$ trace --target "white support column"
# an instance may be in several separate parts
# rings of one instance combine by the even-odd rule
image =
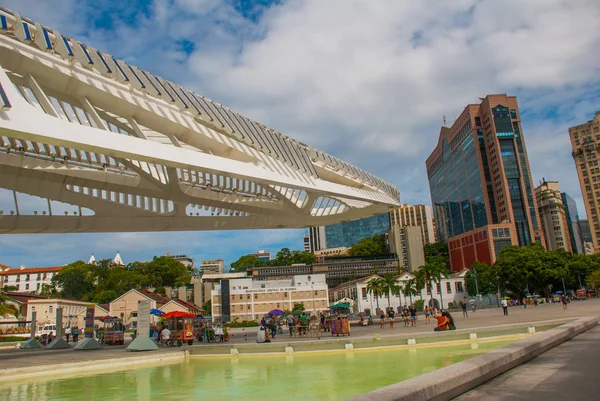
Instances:
[[[88,112],[98,127],[99,128],[104,130],[108,130],[108,128],[97,112],[95,108],[94,108],[86,97],[82,97],[81,100],[83,106],[86,112]]]
[[[59,118],[59,115],[53,106],[45,93],[41,88],[38,83],[33,76],[29,73],[28,78],[29,85],[32,91],[35,95],[38,101],[46,113],[54,117]]]
[[[143,132],[141,128],[137,122],[133,117],[128,117],[127,120],[132,128],[135,135],[139,138],[146,140],[148,139]]]

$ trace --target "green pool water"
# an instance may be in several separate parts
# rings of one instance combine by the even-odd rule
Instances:
[[[293,355],[194,359],[187,363],[122,371],[114,373],[26,383],[14,385],[4,383],[0,384],[0,400],[12,401],[23,400],[51,400],[55,401],[80,400],[158,400],[162,401],[177,400],[265,400],[282,399],[305,400],[340,400],[370,391],[450,365],[508,344],[514,341],[479,343],[475,349],[472,345],[466,345],[394,350],[373,350],[350,353]]]

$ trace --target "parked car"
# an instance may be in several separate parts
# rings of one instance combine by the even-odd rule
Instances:
[[[41,328],[37,334],[39,335],[39,336],[52,334],[54,337],[56,334],[56,325],[54,324],[46,324]]]

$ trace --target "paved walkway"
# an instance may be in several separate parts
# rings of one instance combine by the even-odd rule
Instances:
[[[575,318],[600,315],[600,298],[586,301],[575,301],[570,304],[567,310],[563,310],[561,304],[544,304],[537,307],[529,307],[525,310],[521,307],[509,307],[509,316],[502,316],[502,309],[495,309],[479,310],[474,313],[470,313],[468,318],[462,317],[462,312],[452,313],[458,329],[473,329],[487,327],[505,327],[510,324],[531,323],[555,319]],[[3,369],[9,369],[30,366],[40,366],[59,363],[75,363],[81,361],[115,359],[143,355],[148,355],[148,353],[141,353],[125,352],[127,343],[123,346],[108,346],[100,350],[88,351],[38,349],[34,350],[23,350],[12,348],[0,348],[0,377]],[[429,325],[425,324],[423,316],[419,316],[418,324],[416,328],[404,326],[403,322],[397,321],[394,329],[390,329],[388,324],[382,331],[377,324],[366,327],[352,326],[351,338],[373,338],[377,333],[383,338],[395,336],[411,336],[419,334],[432,334],[434,325],[433,320]],[[228,348],[237,343],[255,343],[257,328],[232,330],[231,341],[221,345]],[[288,333],[276,336],[274,343],[287,343],[291,341],[319,341],[314,338],[290,339]],[[161,349],[152,354],[178,352],[188,347]],[[199,350],[207,344],[201,343],[196,343],[191,348]],[[331,339],[330,333],[324,333],[323,339]],[[340,341],[347,341],[347,337],[339,336]],[[126,341],[130,340],[126,335]]]
[[[456,398],[455,401],[469,401],[474,400],[485,401],[506,401],[533,400],[558,401],[575,399],[580,400],[595,400],[600,399],[600,381],[597,376],[600,371],[600,326],[570,340],[523,364]]]

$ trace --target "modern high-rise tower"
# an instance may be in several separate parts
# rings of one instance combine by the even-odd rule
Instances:
[[[521,121],[516,97],[502,94],[485,96],[480,103],[467,106],[451,127],[442,127],[437,146],[428,158],[426,163],[438,237],[438,241],[448,241],[451,267],[457,271],[478,261],[490,264],[494,262],[502,249],[509,245],[526,245],[535,241],[545,244],[534,196],[529,164],[522,132]]]
[[[390,210],[390,224],[393,225],[397,224],[402,227],[411,226],[415,226],[420,227],[423,244],[423,246],[436,242],[433,218],[432,210],[430,206],[426,205],[411,205],[403,204],[398,207]]]
[[[599,164],[600,156],[600,111],[597,111],[593,119],[584,124],[568,128],[573,152],[572,153],[577,171],[590,228],[593,245],[595,249],[600,249],[600,224],[599,220],[600,192],[600,168]]]
[[[560,191],[558,182],[543,180],[535,190],[540,219],[544,234],[547,247],[548,250],[554,250],[559,248],[563,248],[568,252],[577,253],[573,249],[573,245],[571,239],[570,228],[571,226],[567,210],[567,206],[563,202],[562,195]]]

